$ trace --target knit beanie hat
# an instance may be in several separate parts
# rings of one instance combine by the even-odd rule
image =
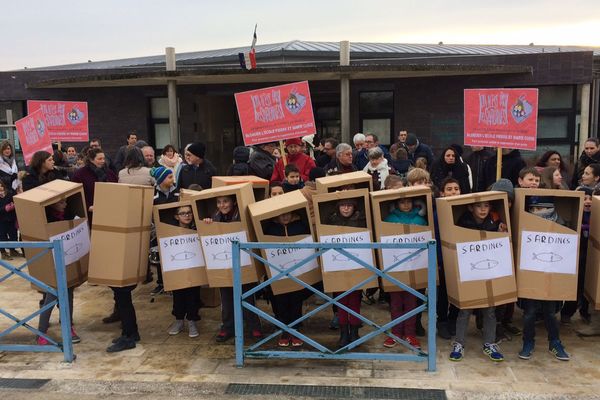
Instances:
[[[191,143],[187,148],[187,152],[188,151],[197,157],[204,159],[206,148],[204,144],[200,142],[193,142],[195,143]]]
[[[291,138],[293,139],[288,139],[285,141],[285,145],[286,147],[290,145],[294,145],[302,146],[302,140],[299,138]]]
[[[506,192],[508,196],[508,198],[512,203],[514,200],[514,188],[512,183],[509,179],[502,178],[497,181],[492,185],[490,189],[493,191],[499,191]]]
[[[150,174],[156,181],[157,185],[159,185],[171,174],[173,174],[173,171],[164,167],[165,166],[157,166],[159,167],[154,167],[150,170]]]

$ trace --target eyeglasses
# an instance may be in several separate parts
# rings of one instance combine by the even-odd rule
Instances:
[[[179,216],[191,216],[194,214],[191,212],[181,212],[176,214]]]

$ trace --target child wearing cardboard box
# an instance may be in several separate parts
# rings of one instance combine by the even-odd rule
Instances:
[[[234,336],[233,287],[220,287],[222,325],[216,337],[216,342],[225,342]],[[216,210],[211,217],[202,219],[204,223],[209,224],[214,222],[225,223],[240,221],[240,215],[235,196],[218,196],[216,199]],[[258,339],[263,337],[258,316],[248,310],[243,309],[243,319],[249,326],[253,338]],[[242,291],[245,292],[251,289],[255,285],[254,283],[242,285]],[[252,296],[246,299],[250,304],[255,305],[255,298]]]
[[[468,205],[468,210],[460,216],[457,225],[464,228],[495,232],[507,232],[506,224],[500,221],[494,221],[490,214],[492,208],[489,201],[482,201]],[[496,322],[495,307],[485,307],[479,309],[483,318],[483,352],[493,361],[503,361],[504,359],[497,344],[494,343],[496,332]],[[473,309],[460,309],[458,315],[456,323],[456,337],[449,358],[452,361],[459,361],[463,359],[466,333],[470,317],[473,313]]]
[[[535,328],[536,314],[540,311],[543,317],[546,329],[548,334],[549,350],[558,360],[565,361],[570,360],[570,356],[565,350],[560,340],[559,333],[559,325],[557,320],[555,314],[559,308],[559,301],[520,298],[521,306],[524,312],[523,321],[523,345],[522,349],[518,354],[519,358],[527,360],[531,358],[535,345]],[[553,197],[531,196],[528,203],[528,212],[544,219],[552,221],[565,226],[565,222],[560,216],[555,209]]]
[[[303,289],[273,296],[272,301],[273,312],[278,320],[287,325],[298,319],[302,316],[302,305],[304,296]],[[310,228],[295,212],[286,212],[275,217],[268,221],[264,228],[264,235],[281,236],[310,235]],[[278,346],[283,347],[287,347],[291,345],[293,347],[299,347],[303,345],[303,341],[296,337],[283,333],[278,342]]]
[[[336,204],[336,211],[330,215],[327,220],[327,225],[334,225],[356,227],[367,227],[365,215],[358,209],[358,203],[356,199],[341,199]],[[340,308],[337,311],[340,334],[339,346],[343,347],[359,338],[358,332],[361,322],[357,317]],[[360,315],[360,310],[362,290],[355,290],[344,297],[339,302]],[[336,296],[342,293],[340,292],[333,295]]]
[[[301,177],[300,172],[297,166],[293,164],[287,164],[284,169],[285,176],[285,180],[282,182],[282,186],[284,193],[290,192],[290,191],[302,189],[304,186],[304,182]]]
[[[416,225],[427,226],[427,220],[423,217],[426,213],[426,207],[414,207],[416,201],[409,197],[398,199],[396,203],[396,208],[392,209],[389,215],[385,218],[385,222],[397,223],[408,225]],[[417,305],[416,297],[406,291],[389,292],[390,300],[390,307],[391,319],[393,320],[414,309]],[[405,321],[392,327],[392,333],[401,338],[417,349],[421,349],[420,343],[416,336],[416,315]],[[383,344],[386,347],[390,348],[396,346],[396,342],[392,337],[387,337]]]
[[[285,193],[281,182],[271,182],[269,186],[269,197],[273,197],[284,194]]]

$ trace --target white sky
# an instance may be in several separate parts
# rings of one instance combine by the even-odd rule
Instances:
[[[4,0],[0,6],[0,35],[3,51],[0,57],[0,71],[12,69],[163,54],[166,46],[174,46],[177,52],[197,51],[250,45],[254,24],[258,23],[258,45],[292,40],[420,43],[471,44],[515,44],[600,46],[600,0],[505,0],[501,1],[403,0],[345,0],[308,0],[291,2],[250,0],[160,0],[45,1],[35,0],[26,1]]]

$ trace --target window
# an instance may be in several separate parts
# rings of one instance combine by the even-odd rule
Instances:
[[[161,149],[171,142],[170,138],[169,115],[169,111],[168,98],[164,97],[159,98],[150,98],[150,117],[151,121],[150,125],[153,136],[153,146],[157,149]],[[178,121],[179,119],[179,98],[178,100]],[[178,125],[178,135],[180,135],[179,128],[179,122]]]
[[[380,91],[376,92],[361,92],[359,95],[359,108],[360,130],[364,133],[372,133],[378,136],[380,143],[385,144],[390,144],[393,140],[394,96],[393,91]]]
[[[332,137],[341,140],[341,132],[340,109],[340,105],[324,105],[322,106],[315,106],[315,121],[317,133],[320,138],[325,138]]]

